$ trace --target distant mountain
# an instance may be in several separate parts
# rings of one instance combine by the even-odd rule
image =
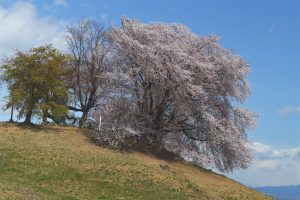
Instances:
[[[253,188],[258,191],[274,197],[278,199],[279,200],[300,200],[300,185],[293,185],[289,186],[282,186],[270,187],[272,186]]]

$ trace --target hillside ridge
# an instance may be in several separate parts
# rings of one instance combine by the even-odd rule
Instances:
[[[266,200],[271,198],[242,185],[221,175],[202,169],[181,161],[171,161],[163,160],[137,152],[122,152],[97,146],[91,143],[82,130],[74,128],[53,126],[45,127],[26,127],[4,123],[0,123],[0,199],[108,199],[192,199],[235,200],[239,199],[248,200]]]

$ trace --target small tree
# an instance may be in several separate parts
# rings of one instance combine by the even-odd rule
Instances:
[[[251,160],[251,156],[245,129],[254,128],[254,116],[251,111],[235,107],[239,103],[243,102],[250,93],[250,89],[247,82],[246,77],[250,69],[243,59],[235,55],[231,51],[221,48],[217,43],[218,37],[214,36],[208,37],[199,37],[183,25],[162,23],[144,24],[134,20],[123,18],[121,27],[112,29],[109,35],[116,51],[117,59],[124,60],[120,66],[122,73],[119,78],[123,88],[122,95],[114,95],[108,114],[116,119],[110,122],[119,121],[118,126],[129,127],[148,143],[168,150],[186,159],[205,166],[211,165],[222,171],[231,171],[236,168],[246,168]],[[120,115],[115,113],[125,113]]]
[[[17,51],[14,56],[5,60],[3,65],[1,67],[3,74],[3,80],[7,83],[9,95],[6,108],[13,107],[18,111],[18,117],[20,118],[25,117],[24,124],[31,124],[31,119],[34,114],[43,118],[43,122],[46,123],[47,117],[51,117],[54,119],[55,117],[64,116],[67,110],[64,104],[66,101],[67,95],[63,80],[63,76],[66,74],[63,66],[66,61],[66,56],[61,53],[50,45],[48,45],[30,49],[28,52]]]

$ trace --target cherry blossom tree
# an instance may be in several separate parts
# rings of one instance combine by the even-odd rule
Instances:
[[[255,128],[255,115],[250,110],[238,107],[251,93],[246,77],[251,69],[242,58],[219,46],[217,36],[201,37],[195,34],[182,24],[155,23],[145,24],[132,19],[122,18],[121,27],[114,27],[109,33],[109,38],[113,46],[115,59],[119,61],[118,89],[107,103],[105,109],[99,110],[98,114],[105,115],[104,125],[111,128],[123,128],[138,136],[140,141],[174,153],[201,166],[211,166],[223,171],[231,171],[237,168],[246,168],[251,160],[251,152],[248,145],[249,141],[245,130]]]

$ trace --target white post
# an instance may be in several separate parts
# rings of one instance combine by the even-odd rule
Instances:
[[[100,115],[99,120],[99,128],[98,128],[100,132],[101,126],[101,120],[102,120]]]

